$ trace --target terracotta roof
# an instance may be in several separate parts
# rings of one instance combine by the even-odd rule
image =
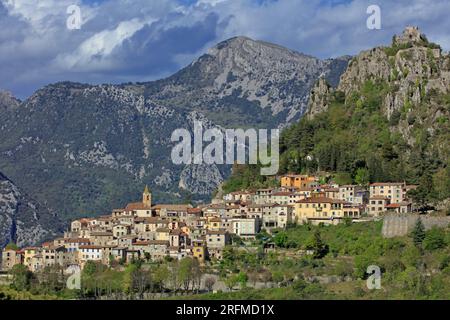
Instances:
[[[388,204],[384,207],[389,208],[400,208],[401,205],[397,203],[391,203],[393,204]]]
[[[137,202],[133,203],[130,203],[126,206],[125,210],[131,211],[136,210],[151,210],[151,207],[146,205],[142,202]]]
[[[187,211],[187,213],[192,214],[201,214],[202,212],[203,211],[199,208],[188,208]]]
[[[192,208],[192,205],[188,204],[159,204],[153,206],[152,209],[159,210],[164,209],[168,210],[181,211],[187,211],[187,209]]]

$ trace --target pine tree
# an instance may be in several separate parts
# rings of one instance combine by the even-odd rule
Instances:
[[[328,253],[329,249],[328,245],[324,243],[318,230],[316,230],[312,238],[309,242],[306,247],[309,250],[313,250],[315,254],[312,256],[316,259],[320,259],[324,257]]]
[[[416,246],[419,247],[421,246],[423,241],[425,237],[425,228],[420,218],[419,217],[415,224],[414,228],[412,232],[413,241]]]

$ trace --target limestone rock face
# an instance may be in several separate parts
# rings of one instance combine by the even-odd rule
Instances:
[[[26,195],[11,181],[7,177],[0,173],[0,247],[2,247],[12,240],[20,246],[35,244],[40,241],[56,235],[59,230],[60,225],[57,217],[49,213],[46,208],[30,198]]]
[[[361,84],[367,80],[376,78],[385,80],[389,79],[390,72],[389,59],[383,48],[376,48],[362,52],[351,60],[347,69],[343,74],[337,90],[343,91],[347,95],[352,91],[358,90]]]
[[[20,104],[20,100],[16,99],[10,92],[6,91],[1,91],[0,89],[0,112],[1,110],[17,108]]]
[[[328,83],[325,79],[321,77],[316,83],[312,90],[311,90],[309,102],[309,109],[307,114],[308,118],[312,119],[315,115],[320,113],[326,111],[328,107],[328,103],[329,95],[332,90],[331,86]]]
[[[399,112],[404,106],[408,107],[411,103],[417,105],[421,103],[424,96],[433,90],[444,94],[450,91],[450,55],[442,53],[441,48],[435,44],[429,43],[425,35],[423,35],[417,27],[407,27],[401,36],[394,36],[392,47],[388,48],[381,47],[362,52],[351,60],[348,68],[342,76],[337,90],[343,91],[347,95],[358,90],[367,81],[372,80],[385,81],[391,87],[383,103],[385,113],[389,119],[394,112]]]

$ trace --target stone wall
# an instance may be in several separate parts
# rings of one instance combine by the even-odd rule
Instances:
[[[419,216],[420,215],[408,214],[403,215],[397,214],[391,214],[384,217],[383,222],[382,233],[383,237],[389,238],[399,236],[404,236],[411,232]],[[426,230],[432,228],[433,226],[444,227],[448,226],[450,223],[450,216],[446,217],[426,216],[420,216],[421,219],[424,225]]]

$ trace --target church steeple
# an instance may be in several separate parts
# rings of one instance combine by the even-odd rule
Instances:
[[[152,197],[151,193],[147,185],[146,184],[143,194],[143,204],[149,207],[151,207]]]

